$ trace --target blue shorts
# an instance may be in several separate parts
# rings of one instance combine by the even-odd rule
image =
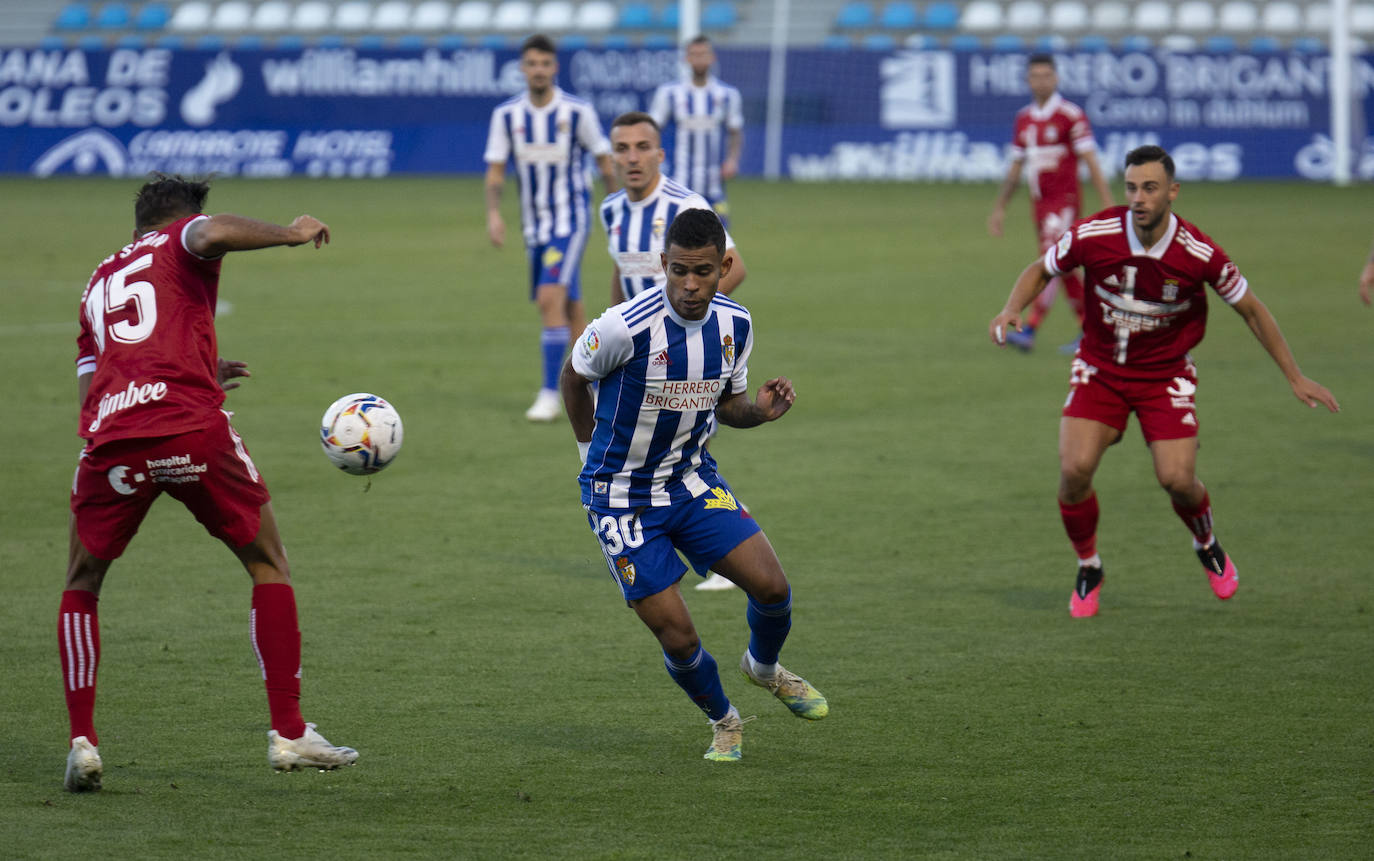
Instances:
[[[586,231],[578,231],[569,236],[552,238],[548,243],[526,247],[530,271],[530,298],[534,300],[538,286],[556,284],[567,287],[569,301],[580,301],[580,266],[587,239]]]
[[[668,506],[633,509],[584,506],[592,529],[600,543],[611,573],[627,602],[657,594],[679,581],[688,569],[676,551],[680,550],[696,572],[704,575],[717,561],[762,529],[735,498],[726,482],[716,479],[709,493],[688,502]]]

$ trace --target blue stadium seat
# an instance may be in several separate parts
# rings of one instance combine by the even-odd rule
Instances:
[[[928,34],[918,34],[908,35],[903,41],[904,48],[923,51],[932,50],[937,50],[939,46],[936,37]]]
[[[706,30],[727,30],[734,27],[738,21],[738,14],[734,4],[725,0],[716,0],[705,7],[702,12],[701,21],[701,29]]]
[[[869,51],[888,52],[895,50],[896,46],[896,41],[894,37],[885,33],[871,33],[864,36],[861,41],[862,48]]]
[[[193,45],[194,48],[205,51],[218,51],[225,49],[225,41],[223,37],[216,35],[205,35],[196,39]]]
[[[840,30],[856,30],[871,29],[875,23],[875,18],[872,8],[868,3],[861,0],[853,0],[844,5],[837,14],[835,25]]]
[[[116,39],[115,43],[116,47],[137,50],[146,47],[145,37],[138,34],[125,34]]]
[[[654,11],[647,3],[631,2],[624,5],[621,9],[618,24],[619,28],[625,30],[645,30],[654,27]]]
[[[622,34],[607,34],[601,41],[601,47],[606,50],[614,50],[621,51],[628,50],[629,46],[629,41],[628,37]]]
[[[569,34],[560,37],[557,44],[559,49],[569,51],[584,50],[590,47],[590,40],[585,34]]]
[[[1154,46],[1153,41],[1148,37],[1140,35],[1129,35],[1122,39],[1120,45],[1121,50],[1127,52],[1149,52],[1153,50]]]
[[[892,0],[883,7],[879,17],[879,24],[883,29],[892,30],[913,30],[919,28],[919,16],[915,4],[903,0]]]
[[[852,45],[849,37],[841,34],[830,34],[825,37],[821,44],[821,48],[825,50],[836,51],[847,51],[851,49]]]
[[[314,41],[314,47],[324,49],[340,49],[346,47],[346,43],[343,37],[335,34],[330,34],[321,36]]]
[[[54,29],[61,31],[77,31],[89,28],[91,21],[91,14],[89,6],[84,3],[72,3],[61,9],[54,23]]]
[[[992,39],[992,50],[1002,52],[1010,52],[1023,51],[1026,47],[1025,42],[1019,35],[1001,33]]]
[[[182,50],[185,46],[185,41],[181,36],[166,34],[158,37],[154,43],[156,47],[174,51]]]
[[[951,37],[949,41],[949,48],[955,52],[970,53],[979,51],[983,49],[982,41],[979,37],[971,34],[961,33]]]
[[[1110,50],[1110,42],[1106,37],[1099,35],[1085,35],[1078,40],[1078,47],[1080,51],[1091,53],[1098,53],[1105,52]]]
[[[468,47],[468,38],[461,34],[448,33],[440,36],[436,46],[441,50],[458,50]]]
[[[248,51],[257,51],[262,50],[265,46],[264,39],[260,36],[250,34],[239,36],[233,40],[233,47],[235,50]]]
[[[1068,46],[1068,40],[1064,36],[1056,34],[1047,34],[1039,36],[1035,39],[1034,43],[1035,51],[1040,52],[1052,53],[1066,50]]]
[[[399,50],[408,51],[418,51],[422,50],[426,47],[427,37],[416,34],[408,34],[397,37],[395,41],[395,48]]]
[[[1281,50],[1281,43],[1277,38],[1270,36],[1260,36],[1251,40],[1248,47],[1252,53],[1262,54],[1279,53]]]
[[[359,50],[374,51],[385,50],[385,38],[376,34],[366,34],[359,37],[356,42],[356,46]]]
[[[645,36],[641,42],[641,46],[646,49],[657,50],[670,49],[674,48],[676,44],[673,37],[662,33],[652,33]],[[560,40],[560,47],[566,49],[566,40]]]
[[[926,29],[934,31],[952,31],[958,27],[960,8],[955,2],[934,2],[927,6],[924,19],[924,25]]]
[[[1203,50],[1208,53],[1220,54],[1225,53],[1234,53],[1238,47],[1236,39],[1228,35],[1210,35],[1204,41]]]
[[[171,11],[169,6],[163,3],[151,3],[142,7],[135,18],[134,26],[139,31],[153,31],[165,29],[171,16]]]
[[[675,32],[680,29],[680,11],[677,3],[670,3],[661,9],[657,19],[657,25],[659,28]]]
[[[77,46],[80,50],[88,52],[95,52],[105,50],[106,44],[104,37],[93,35],[87,35],[79,38],[77,42]]]
[[[506,36],[499,34],[493,34],[489,33],[481,36],[478,40],[478,46],[485,49],[492,50],[502,50],[510,46],[509,41]]]
[[[274,45],[275,49],[283,51],[300,51],[304,49],[305,45],[304,37],[297,34],[287,34],[276,39]]]
[[[1291,45],[1292,50],[1298,53],[1309,54],[1320,54],[1326,52],[1326,44],[1321,38],[1307,36],[1295,39]]]
[[[66,47],[66,42],[63,37],[54,35],[46,35],[39,40],[38,45],[39,50],[50,51],[61,50]]]
[[[111,2],[102,7],[95,20],[95,26],[100,29],[109,30],[118,30],[127,29],[131,26],[133,17],[131,7],[121,2]]]

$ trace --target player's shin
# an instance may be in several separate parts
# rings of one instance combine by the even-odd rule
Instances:
[[[749,596],[746,617],[751,632],[749,648],[749,653],[756,674],[762,677],[771,677],[776,671],[779,653],[791,628],[791,593],[789,588],[787,596],[784,600],[773,604],[760,604],[753,596]]]
[[[250,626],[251,639],[262,670],[266,688],[272,728],[285,739],[297,739],[304,736],[306,727],[299,707],[300,689],[301,643],[293,587],[284,583],[266,583],[253,586]]]
[[[1094,491],[1086,500],[1071,504],[1060,501],[1059,505],[1062,519],[1066,532],[1080,561],[1090,560],[1097,555],[1096,538],[1096,530],[1099,518],[1098,500]]]
[[[1173,509],[1192,533],[1195,541],[1195,548],[1199,549],[1212,543],[1213,539],[1212,524],[1212,514],[1209,494],[1204,490],[1202,498],[1195,506],[1182,505],[1176,500],[1172,500]]]
[[[566,326],[544,327],[541,334],[541,343],[543,376],[542,389],[558,391],[559,385],[558,381],[564,358],[570,339],[570,327]]]
[[[720,720],[729,712],[730,704],[723,690],[719,675],[717,662],[699,644],[694,654],[684,661],[679,661],[664,653],[665,667],[672,678],[704,713],[713,721]]]
[[[82,590],[68,590],[63,592],[59,610],[58,637],[65,698],[69,717],[71,738],[86,737],[92,746],[99,744],[93,723],[97,671],[100,655],[100,641],[97,608],[99,599],[95,593]]]

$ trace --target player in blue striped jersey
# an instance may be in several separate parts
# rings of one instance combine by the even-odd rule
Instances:
[[[827,701],[813,686],[777,663],[791,624],[791,590],[780,563],[766,537],[717,472],[715,461],[704,447],[713,416],[729,426],[748,428],[783,417],[796,398],[788,378],[769,379],[751,399],[747,392],[747,364],[754,342],[749,311],[717,292],[721,279],[729,274],[723,225],[710,210],[690,209],[676,215],[665,236],[666,285],[609,309],[588,327],[561,372],[563,398],[584,463],[579,479],[584,508],[624,599],[658,639],[669,675],[710,718],[714,740],[705,757],[722,762],[740,759],[742,718],[724,693],[715,660],[702,647],[677,583],[688,570],[677,554],[680,550],[699,573],[712,568],[740,586],[749,595],[746,616],[751,635],[739,667],[749,681],[769,690],[797,716],[815,721],[828,715]],[[592,382],[600,383],[597,397],[590,392]]]
[[[678,182],[701,193],[711,204],[728,227],[729,212],[724,183],[738,174],[744,126],[741,96],[736,88],[720,81],[710,74],[717,58],[708,36],[698,35],[687,44],[684,53],[691,77],[660,86],[652,98],[649,112],[662,130],[671,122],[675,128],[672,176]]]
[[[608,235],[608,250],[613,261],[611,304],[616,304],[651,288],[664,286],[666,279],[662,258],[666,230],[678,212],[688,209],[712,209],[703,197],[662,174],[661,167],[664,158],[659,127],[651,116],[642,112],[630,112],[618,116],[612,123],[610,131],[612,158],[621,190],[609,195],[600,206],[600,220]],[[726,231],[726,258],[733,260],[719,286],[719,293],[729,295],[746,278],[746,269],[733,240]]]
[[[489,240],[498,248],[504,246],[506,227],[499,209],[508,159],[513,159],[519,180],[523,236],[529,262],[531,298],[537,303],[542,322],[541,345],[543,383],[535,402],[525,414],[528,420],[550,422],[559,415],[558,375],[568,344],[579,337],[585,324],[580,288],[580,266],[590,227],[587,153],[595,155],[608,192],[616,189],[608,144],[592,105],[566,93],[556,85],[557,62],[554,44],[547,36],[534,35],[522,44],[520,66],[527,83],[527,91],[502,103],[493,112],[484,159],[487,164],[485,191]]]

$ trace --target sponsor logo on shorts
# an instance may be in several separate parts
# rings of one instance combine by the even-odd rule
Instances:
[[[615,559],[616,572],[620,579],[628,585],[633,585],[636,577],[636,570],[632,561],[627,557],[619,557]]]
[[[1197,427],[1197,421],[1193,413],[1189,412],[1182,418],[1181,423],[1188,426]]]
[[[1189,380],[1183,377],[1175,377],[1172,385],[1165,390],[1170,396],[1171,405],[1175,408],[1191,410],[1195,407],[1193,396],[1196,391],[1196,386]],[[1186,418],[1184,423],[1190,423]],[[1196,424],[1194,419],[1191,424]]]
[[[137,492],[135,488],[128,483],[131,467],[120,465],[111,468],[107,473],[107,477],[113,489],[123,495],[132,495]],[[143,473],[134,473],[131,478],[134,483],[142,483],[146,478]]]
[[[733,511],[737,511],[739,507],[738,503],[729,490],[719,487],[713,487],[709,489],[713,498],[706,498],[704,508],[706,510],[719,509]]]
[[[151,480],[155,483],[177,484],[199,482],[201,474],[208,471],[207,463],[194,464],[190,456],[186,454],[156,459],[149,459],[145,461]]]
[[[168,390],[167,383],[161,382],[140,384],[131,380],[127,387],[117,392],[107,392],[102,395],[98,407],[97,416],[88,427],[88,431],[92,433],[97,432],[106,418],[113,413],[135,406],[162,400],[166,395]]]
[[[550,274],[557,275],[558,267],[564,257],[563,253],[556,247],[549,247],[544,252],[542,256],[542,263],[543,267],[549,270]]]

